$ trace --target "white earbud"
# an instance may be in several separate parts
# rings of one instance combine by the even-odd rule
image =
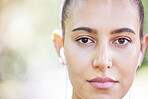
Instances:
[[[141,66],[142,53],[140,50],[140,53],[137,65],[136,69],[140,66]]]
[[[66,64],[66,60],[64,50],[63,46],[60,50],[60,55],[64,64]]]

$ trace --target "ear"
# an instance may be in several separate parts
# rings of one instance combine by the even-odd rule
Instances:
[[[141,47],[142,55],[141,64],[142,62],[144,57],[148,46],[148,34],[144,34],[143,38],[141,42]]]
[[[63,46],[62,32],[61,31],[56,29],[56,30],[53,31],[52,36],[53,42],[54,44],[59,57],[60,58],[61,58],[60,51],[60,50]]]

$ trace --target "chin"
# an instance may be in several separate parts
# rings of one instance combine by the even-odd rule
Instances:
[[[110,96],[106,94],[100,94],[98,95],[91,96],[91,95],[88,96],[87,94],[85,98],[81,98],[84,99],[123,99],[121,98],[117,98]]]

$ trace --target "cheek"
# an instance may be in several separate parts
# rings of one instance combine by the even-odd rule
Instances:
[[[126,74],[124,75],[129,76],[130,73],[131,75],[135,73],[138,61],[140,50],[140,46],[138,41],[136,41],[132,43],[127,47],[128,48],[122,49],[117,50],[119,49],[113,49],[114,56],[113,61],[113,63],[116,67],[121,73],[122,74]]]
[[[85,82],[87,79],[88,73],[91,67],[91,58],[90,60],[91,56],[90,53],[86,54],[87,53],[84,53],[78,49],[76,48],[78,47],[70,47],[69,49],[69,46],[65,54],[66,55],[67,63],[68,70],[70,79],[73,86],[75,88],[78,90],[82,90],[83,88],[84,83],[87,83]]]
[[[72,47],[68,49],[66,53],[67,64],[69,71],[70,71],[74,74],[72,75],[82,75],[86,73],[87,71],[91,66],[91,56],[90,52],[88,53],[84,53],[78,49],[76,48],[78,47],[73,47],[72,49]]]
[[[119,70],[120,68],[122,72],[122,69],[124,73],[125,71],[123,70],[126,70],[126,72],[133,71],[137,70],[136,69],[138,58],[137,56],[139,55],[134,55],[136,54],[131,52],[130,54],[125,53],[124,55],[124,53],[120,53],[116,58],[116,63],[118,66],[117,67]]]
[[[80,77],[84,76],[84,73],[85,75],[87,71],[91,68],[91,63],[92,65],[91,60],[92,55],[91,57],[91,55],[92,49],[87,48],[84,50],[85,49],[81,49],[81,47],[77,45],[77,43],[71,39],[69,38],[71,37],[67,37],[66,39],[65,37],[65,47],[64,45],[66,60],[67,60],[67,64],[69,72],[69,74],[70,74],[76,77]]]
[[[113,61],[114,66],[115,65],[117,70],[117,74],[119,74],[120,80],[121,82],[122,80],[122,87],[125,88],[128,86],[130,86],[132,83],[133,82],[136,71],[137,64],[138,60],[138,52],[137,50],[133,50],[132,48],[132,50],[128,49],[128,50],[121,53],[116,53],[118,54],[114,56],[117,56],[113,59],[117,61]],[[130,83],[127,83],[128,82]]]

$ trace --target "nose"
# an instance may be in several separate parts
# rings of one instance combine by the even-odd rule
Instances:
[[[108,46],[104,47],[103,47],[99,49],[97,49],[97,51],[94,55],[93,66],[94,68],[98,68],[102,71],[106,71],[106,70],[111,68],[112,66],[112,59],[110,53],[111,55],[109,48],[106,47]]]

